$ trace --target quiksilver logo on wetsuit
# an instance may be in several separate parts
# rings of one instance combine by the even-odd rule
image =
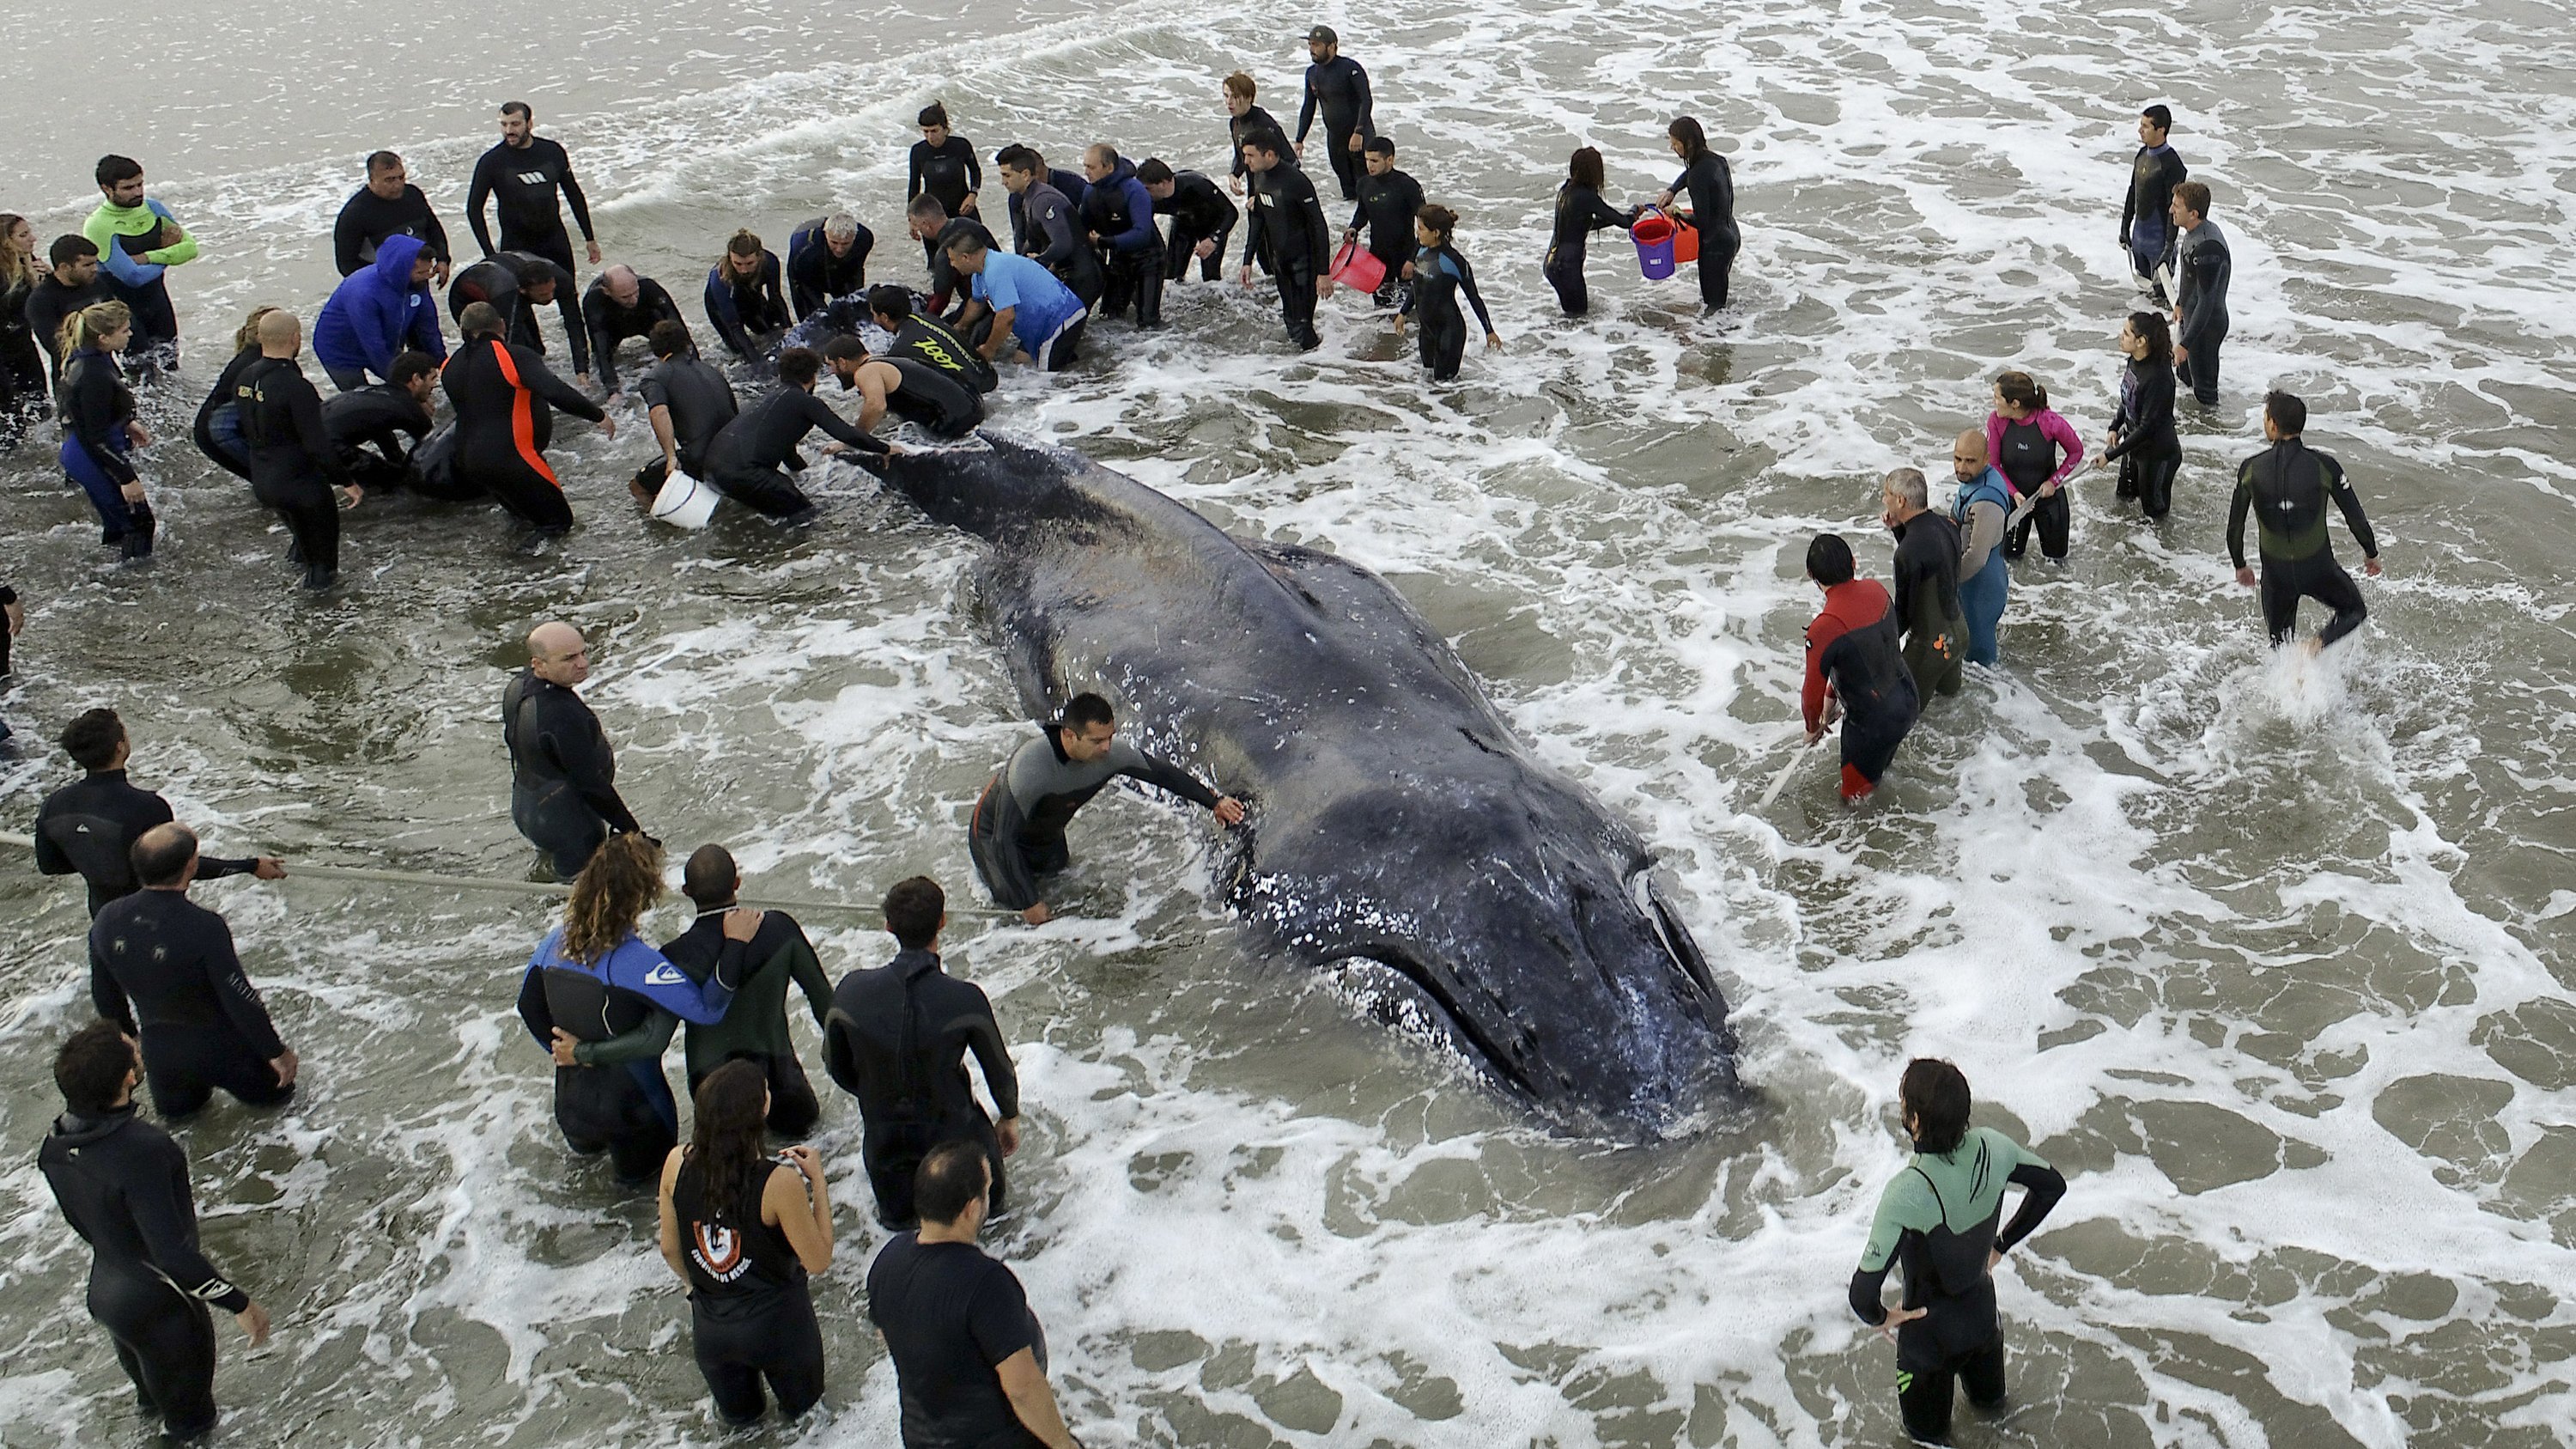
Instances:
[[[644,984],[652,986],[667,986],[688,984],[688,978],[675,966],[665,963],[651,968],[644,977]]]

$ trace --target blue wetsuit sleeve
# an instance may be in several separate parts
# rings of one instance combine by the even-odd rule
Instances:
[[[751,354],[750,342],[742,327],[731,287],[721,276],[718,270],[710,268],[703,297],[706,315],[728,349],[738,356],[747,359]]]

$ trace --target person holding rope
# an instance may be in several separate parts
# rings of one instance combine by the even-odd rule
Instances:
[[[87,884],[89,913],[94,920],[106,905],[139,889],[130,853],[148,830],[175,819],[170,804],[157,793],[133,785],[126,775],[132,744],[118,714],[109,708],[85,710],[66,727],[59,739],[64,751],[86,771],[83,779],[51,793],[41,807],[33,836],[37,870],[46,875],[80,874]],[[205,880],[244,874],[275,881],[286,874],[278,857],[222,858],[200,856],[195,878]]]

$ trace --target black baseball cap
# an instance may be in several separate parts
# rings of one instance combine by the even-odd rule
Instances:
[[[1338,45],[1338,37],[1335,31],[1327,25],[1318,25],[1311,29],[1307,38],[1310,44],[1317,43]]]

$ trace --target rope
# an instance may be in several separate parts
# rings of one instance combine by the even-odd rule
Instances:
[[[286,878],[414,886],[427,886],[559,898],[570,895],[569,884],[491,879],[427,872],[293,863]],[[882,906],[807,900],[795,900],[746,894],[739,899],[741,905],[807,912],[838,913],[874,916],[882,912]],[[948,914],[961,917],[1016,918],[1020,913],[999,907],[951,904]],[[0,831],[0,845],[33,849],[33,837]]]

